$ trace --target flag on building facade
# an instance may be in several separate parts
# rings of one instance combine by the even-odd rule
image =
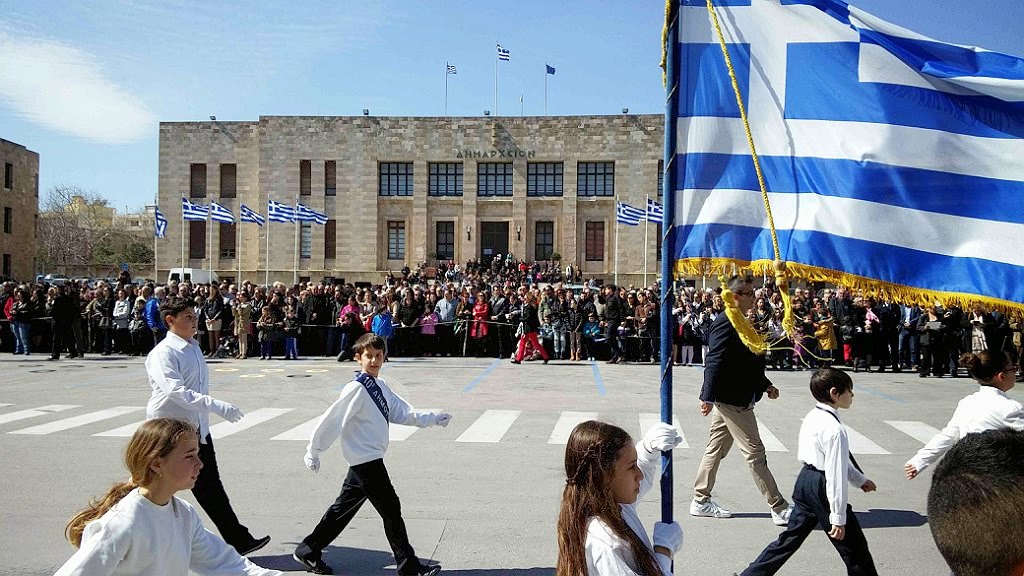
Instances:
[[[295,219],[301,222],[314,222],[320,225],[325,225],[328,219],[326,214],[317,211],[300,203],[296,205]]]
[[[554,75],[556,70],[555,68],[551,66],[546,64],[546,74]]]
[[[194,203],[183,197],[182,200],[182,215],[184,220],[191,221],[204,221],[208,218],[209,212],[208,207],[197,203]]]
[[[270,222],[287,223],[293,223],[295,220],[295,210],[293,206],[272,200],[268,200],[268,213],[267,217]]]
[[[263,226],[265,222],[265,218],[242,203],[240,206],[240,221],[243,222],[254,223],[260,226]]]
[[[210,219],[220,223],[234,223],[235,219],[233,213],[228,209],[216,202],[211,202],[209,207],[211,212]]]
[[[155,219],[155,229],[154,233],[156,238],[164,238],[166,235],[168,225],[168,221],[159,209],[159,207],[155,207],[154,215]]]
[[[663,223],[663,206],[651,198],[647,198],[647,202],[646,221],[658,223]]]
[[[794,277],[840,283],[904,302],[948,302],[967,306],[976,300],[1003,307],[1024,307],[1024,250],[1005,250],[1006,239],[1024,237],[1024,59],[975,48],[943,43],[895,26],[838,0],[794,2],[740,0],[709,10],[704,0],[678,0],[667,21],[679,23],[668,90],[681,89],[677,111],[668,117],[665,132],[678,135],[668,191],[675,194],[673,245],[677,274],[724,272],[736,265],[769,274],[776,251]],[[737,81],[767,193],[768,212],[712,14],[716,14]]]
[[[641,220],[645,218],[645,211],[622,202],[616,201],[616,223],[632,226],[637,226]]]
[[[498,60],[506,61],[510,61],[510,54],[509,50],[505,49],[499,44],[497,46],[497,56]]]

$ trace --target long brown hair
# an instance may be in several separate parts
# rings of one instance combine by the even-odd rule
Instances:
[[[136,430],[125,449],[124,464],[131,474],[129,481],[113,485],[102,498],[91,500],[89,505],[70,519],[66,525],[65,536],[74,547],[79,547],[85,527],[89,522],[102,516],[136,487],[147,487],[156,477],[150,466],[159,458],[167,457],[174,449],[183,436],[197,434],[195,427],[184,421],[168,418],[157,418],[145,422]]]
[[[610,527],[614,534],[629,544],[641,574],[653,576],[661,573],[652,553],[643,542],[626,524],[618,504],[614,499],[611,486],[614,464],[621,449],[632,444],[629,434],[621,428],[610,424],[592,420],[581,423],[574,428],[567,442],[565,457],[566,485],[564,490],[557,526],[559,552],[556,567],[556,576],[586,576],[588,572],[586,560],[585,547],[588,525],[592,518],[597,518]]]

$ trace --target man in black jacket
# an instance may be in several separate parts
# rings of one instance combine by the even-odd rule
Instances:
[[[624,360],[624,355],[618,339],[618,332],[619,326],[624,316],[624,306],[618,295],[618,289],[614,284],[610,284],[605,287],[606,295],[606,302],[604,316],[604,320],[606,332],[606,337],[611,356],[608,362],[613,364],[623,362]]]
[[[781,527],[788,524],[790,509],[767,465],[765,448],[761,440],[754,411],[754,404],[765,394],[770,399],[777,399],[780,393],[765,376],[765,358],[751,352],[742,342],[726,313],[721,313],[712,323],[708,338],[709,351],[705,360],[704,381],[700,396],[700,411],[703,416],[712,415],[708,444],[699,466],[694,485],[694,498],[690,506],[690,515],[723,518],[731,517],[731,512],[720,507],[711,497],[719,465],[735,441],[749,466],[757,486],[770,505],[773,522]],[[732,277],[728,286],[734,295],[741,314],[753,305],[753,286],[750,278]]]

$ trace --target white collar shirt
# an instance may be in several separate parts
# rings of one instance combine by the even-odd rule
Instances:
[[[831,406],[819,402],[804,418],[799,435],[798,459],[824,473],[826,482],[826,493],[830,511],[829,522],[836,526],[845,526],[848,497],[848,483],[860,487],[867,481],[866,477],[851,464],[849,456],[849,443],[846,429],[839,420],[837,411]]]
[[[209,410],[213,400],[209,395],[209,376],[208,367],[199,344],[194,338],[186,340],[169,331],[164,339],[148,354],[145,365],[152,392],[147,408],[147,418],[169,417],[187,421],[199,429],[200,441],[204,443],[209,431]]]

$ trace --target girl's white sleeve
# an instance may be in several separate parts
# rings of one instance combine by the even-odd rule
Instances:
[[[961,412],[959,404],[948,424],[939,432],[906,463],[913,465],[919,474],[936,461],[954,444],[961,438],[960,428]]]
[[[247,559],[239,555],[237,551],[218,536],[205,529],[201,520],[193,509],[188,507],[191,518],[192,530],[190,569],[200,575],[219,576],[282,576],[281,571],[265,569],[254,564]]]
[[[56,572],[54,576],[106,576],[114,573],[124,559],[131,545],[131,535],[125,531],[120,530],[113,526],[108,529],[108,524],[101,521],[93,521],[86,525],[79,550]]]
[[[588,527],[588,532],[585,543],[588,568],[588,576],[643,576],[634,571],[628,564],[623,556],[622,551],[629,546],[611,534],[603,523],[594,518]],[[661,576],[673,576],[671,569],[671,559],[662,554],[654,553],[655,557],[661,570]]]
[[[643,445],[642,439],[636,443],[635,447],[637,454],[637,464],[643,475],[638,496],[637,501],[641,499],[653,488],[656,477],[661,454],[660,452],[652,453],[648,452]]]

